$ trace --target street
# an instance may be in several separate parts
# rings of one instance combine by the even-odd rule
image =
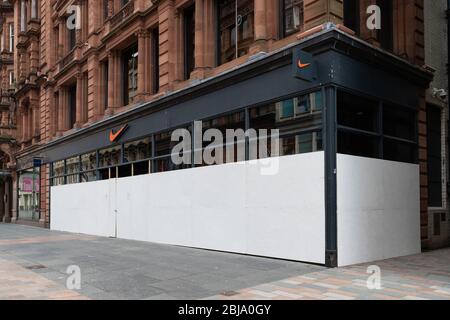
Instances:
[[[308,264],[157,244],[64,233],[12,224],[0,224],[0,299],[68,299],[72,300],[89,299],[243,299],[334,299],[339,300],[362,299],[450,299],[450,249],[429,252],[414,256],[392,259],[371,264],[379,267],[381,271],[381,289],[368,289],[367,280],[370,276],[367,272],[368,265],[362,265],[333,269]],[[72,265],[80,269],[80,290],[67,288],[71,274],[67,272]]]

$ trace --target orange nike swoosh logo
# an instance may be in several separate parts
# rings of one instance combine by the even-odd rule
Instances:
[[[113,132],[115,131],[111,130],[109,136],[110,142],[115,142],[124,132],[127,129],[128,125],[125,125],[115,133]]]
[[[301,63],[301,61],[299,58],[298,63],[299,64],[297,64],[300,69],[303,69],[311,65],[309,64],[311,63],[304,63],[306,64]]]

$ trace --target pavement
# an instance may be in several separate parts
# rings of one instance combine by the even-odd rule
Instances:
[[[60,300],[107,299],[119,300],[134,299],[168,300],[172,299],[251,300],[291,299],[352,300],[419,299],[450,300],[450,249],[439,250],[418,255],[387,260],[374,263],[333,269],[302,263],[173,246],[58,232],[38,228],[9,224],[0,224],[0,300],[56,299]],[[369,277],[368,268],[375,265],[380,269],[380,288],[370,290],[367,285]],[[80,289],[70,287],[74,276],[68,271],[75,266],[80,272]]]

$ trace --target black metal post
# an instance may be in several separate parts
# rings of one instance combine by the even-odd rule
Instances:
[[[333,268],[338,266],[337,229],[337,144],[337,131],[336,108],[336,87],[328,87],[324,89],[326,100],[323,129],[324,127],[325,151],[325,235],[326,239],[325,244],[325,263],[327,267]]]

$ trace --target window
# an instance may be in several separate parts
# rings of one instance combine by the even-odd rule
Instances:
[[[15,82],[14,71],[9,71],[9,86],[11,87],[13,86]]]
[[[152,80],[152,86],[153,94],[155,94],[159,92],[159,29],[155,27],[152,31],[152,48],[151,52],[152,68],[151,73],[153,77]]]
[[[13,23],[9,23],[9,50],[10,52],[14,52],[14,25]]]
[[[440,236],[441,234],[441,213],[434,213],[433,216],[433,235],[436,236]]]
[[[344,5],[344,25],[348,28],[352,30],[357,34],[360,34],[360,0],[344,0],[343,7]]]
[[[418,149],[416,129],[417,123],[416,111],[414,110],[391,104],[381,104],[380,102],[338,91],[337,100],[338,140],[337,146],[339,153],[372,158],[376,158],[394,161],[410,163],[417,163],[418,153]]]
[[[101,88],[102,92],[102,98],[103,110],[105,110],[108,108],[109,80],[109,64],[108,59],[101,64],[102,80],[102,84],[103,84]]]
[[[103,149],[99,151],[99,179],[103,180],[117,177],[117,167],[121,162],[121,146],[119,145],[109,148]]]
[[[442,145],[441,139],[442,135],[441,126],[441,110],[437,107],[431,105],[427,105],[427,144],[428,166],[428,201],[430,207],[442,207],[442,155],[441,151]]]
[[[282,24],[283,36],[285,37],[297,32],[301,31],[303,29],[304,17],[304,13],[303,0],[281,0],[280,4],[282,16],[280,20],[282,21],[283,25]]]
[[[52,185],[55,186],[61,185],[65,184],[65,162],[66,161],[62,160],[61,161],[57,161],[52,164],[52,170],[51,175]]]
[[[380,7],[381,11],[381,29],[377,31],[377,39],[380,43],[381,47],[386,50],[392,51],[393,49],[393,2],[392,0],[377,0],[376,3]]]
[[[109,15],[109,0],[103,0],[102,13],[103,11],[103,21],[106,21],[108,19]]]
[[[18,216],[20,220],[38,221],[40,216],[39,210],[40,206],[40,168],[35,168],[33,169],[26,170],[19,173],[18,190]]]
[[[135,162],[148,159],[151,158],[151,140],[150,138],[146,138],[144,139],[135,141],[127,143],[124,144],[124,161],[127,162]]]
[[[69,52],[75,48],[76,44],[76,28],[69,28],[68,31],[68,49],[67,51]]]
[[[220,46],[220,51],[218,55],[219,59],[219,64],[225,63],[244,55],[248,53],[250,46],[254,40],[254,0],[224,0],[218,2],[218,34]]]
[[[133,103],[133,98],[135,97],[137,90],[138,63],[138,50],[136,45],[135,45],[123,53],[122,58],[123,66],[122,71],[123,69],[123,105],[125,106]]]
[[[378,119],[378,103],[379,102],[348,94],[338,94],[337,115],[339,125],[370,132],[378,132],[379,128]]]
[[[33,19],[37,19],[38,17],[38,0],[31,0],[31,18]]]
[[[406,109],[400,108],[398,106],[390,105],[386,104],[383,109],[383,123],[384,135],[403,139],[408,140],[415,140],[416,129],[416,125],[415,113],[412,112]]]
[[[96,152],[90,152],[92,153],[85,154],[81,156],[81,167],[80,178],[81,182],[86,182],[95,181],[96,179],[96,175],[97,161]]]
[[[80,158],[78,157],[74,157],[66,160],[66,175],[67,173],[66,179],[66,183],[69,184],[79,183],[80,162]]]
[[[150,158],[152,157],[152,149],[151,138],[147,138],[135,141],[124,144],[124,163],[131,163],[130,167],[130,175],[134,176],[137,175],[147,174],[151,172]]]
[[[76,117],[76,101],[77,89],[76,85],[73,85],[68,88],[68,99],[69,117],[69,121],[68,126],[69,124],[69,129],[71,129],[75,127]]]
[[[156,155],[155,164],[155,168],[156,172],[172,171],[181,169],[190,168],[192,164],[185,164],[185,163],[178,165],[173,162],[171,158],[172,148],[179,143],[177,142],[171,141],[172,130],[159,133],[154,135],[155,143],[155,157]],[[191,126],[184,128],[192,132]],[[186,150],[184,151],[190,153],[190,150]]]
[[[195,5],[192,5],[184,10],[184,62],[185,60],[184,67],[184,78],[189,80],[191,72],[195,69]]]

